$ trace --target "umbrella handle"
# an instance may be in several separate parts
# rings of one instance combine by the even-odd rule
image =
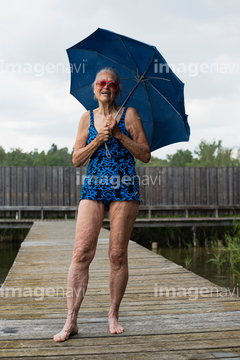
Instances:
[[[106,152],[106,156],[110,159],[111,158],[111,154],[110,153],[108,147],[106,143],[104,143],[105,145]]]

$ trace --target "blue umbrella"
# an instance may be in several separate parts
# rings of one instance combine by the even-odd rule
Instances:
[[[121,79],[122,95],[116,102],[121,107],[127,105],[137,109],[141,117],[145,132],[150,145],[151,151],[173,143],[189,140],[190,130],[185,112],[184,103],[184,85],[180,80],[172,71],[156,47],[144,43],[110,31],[98,28],[95,32],[67,50],[70,64],[71,74],[71,86],[70,93],[88,110],[96,108],[97,104],[93,97],[93,92],[92,83],[94,82],[96,73],[101,69],[110,66],[114,67],[119,74]]]

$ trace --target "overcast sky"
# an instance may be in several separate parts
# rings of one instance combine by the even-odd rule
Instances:
[[[123,0],[119,1],[109,0],[43,0],[39,1],[29,0],[9,0],[1,1],[0,22],[1,37],[0,42],[0,144],[7,152],[12,148],[20,148],[24,151],[30,151],[36,148],[40,151],[50,149],[52,143],[56,143],[59,148],[66,147],[71,151],[74,144],[79,120],[85,110],[75,98],[69,94],[70,78],[66,49],[83,39],[99,27],[119,33],[156,46],[178,76],[185,84],[185,105],[191,129],[191,141],[168,146],[154,152],[153,155],[164,158],[166,154],[172,154],[178,149],[188,149],[193,151],[203,138],[205,141],[222,140],[225,147],[240,147],[240,0],[141,0],[135,1]]]

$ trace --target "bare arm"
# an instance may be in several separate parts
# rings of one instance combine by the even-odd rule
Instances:
[[[132,139],[123,134],[119,129],[116,122],[114,124],[112,128],[112,135],[122,143],[135,158],[145,163],[149,162],[151,157],[150,149],[147,138],[144,131],[140,116],[137,111],[133,108],[129,107],[126,113],[125,121],[125,125],[127,130],[131,135]]]
[[[110,130],[106,124],[99,130],[96,138],[87,145],[88,135],[90,123],[90,116],[89,112],[85,112],[82,116],[79,123],[77,135],[73,154],[72,161],[75,167],[80,167],[83,165],[85,165],[92,155],[102,143],[108,141],[111,134]]]

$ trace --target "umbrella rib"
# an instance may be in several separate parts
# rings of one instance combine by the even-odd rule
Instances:
[[[77,88],[73,90],[71,90],[71,93],[73,93],[81,89],[87,88],[88,87],[92,85],[93,84],[87,84],[87,85]]]
[[[118,35],[120,40],[122,43],[124,47],[134,63],[137,69],[138,70],[139,70],[140,75],[141,73],[141,72],[131,53],[129,51],[122,39],[123,38],[119,35]]]
[[[145,76],[145,75],[149,68],[152,63],[153,59],[155,55],[155,52],[154,52],[150,61],[143,75]]]
[[[154,129],[154,123],[152,111],[152,108],[149,95],[146,84],[145,85],[145,80],[143,81],[144,83],[144,85],[148,100],[149,104],[150,111],[151,115],[153,130],[151,136],[151,144],[149,144],[151,148],[151,146],[153,137]]]
[[[170,82],[172,81],[169,79],[157,77],[146,77],[147,80],[153,80],[151,79],[156,80],[162,80]]]
[[[156,91],[157,91],[159,95],[161,95],[164,100],[180,115],[181,117],[181,114],[179,112],[168,100],[153,84],[146,79],[146,80],[150,86],[151,85],[155,90]]]

